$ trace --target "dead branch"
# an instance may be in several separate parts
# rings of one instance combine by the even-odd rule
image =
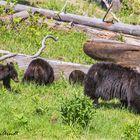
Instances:
[[[106,6],[108,10],[107,10],[106,14],[109,14],[108,13],[111,9],[113,5],[113,1],[112,1],[110,6],[106,0],[102,0]],[[113,12],[110,12],[114,19],[118,22],[120,22],[120,21]],[[108,15],[106,15],[106,16],[107,16]]]
[[[112,7],[113,3],[112,2],[109,8],[107,8],[107,11],[104,17],[103,18],[103,22],[105,22],[105,19],[107,16]]]
[[[55,38],[55,37],[51,35],[47,35],[47,36],[43,38],[42,42],[42,46],[38,51],[37,53],[30,57],[35,58],[41,55],[42,51],[46,48],[45,43],[45,41],[49,38],[51,38],[55,41],[59,40],[58,39],[58,37]]]
[[[17,54],[11,54],[13,53],[5,55],[1,57],[0,56],[0,61],[3,61],[9,58],[15,57]]]
[[[38,51],[37,53],[31,56],[23,54],[18,54],[18,57],[19,56],[23,56],[28,57],[35,58],[41,55],[41,54],[46,47],[45,45],[45,41],[49,38],[51,38],[55,41],[59,40],[58,39],[58,37],[55,38],[55,37],[51,35],[48,35],[44,37],[42,41],[42,46]],[[0,50],[0,53],[5,54],[7,55],[5,55],[1,57],[0,56],[0,61],[2,61],[15,56],[17,55],[16,53],[12,53],[8,51],[2,50]]]

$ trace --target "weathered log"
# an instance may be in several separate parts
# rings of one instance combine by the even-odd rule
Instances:
[[[70,73],[74,70],[80,70],[86,73],[87,73],[87,72],[90,67],[90,65],[85,65],[74,63],[69,62],[65,62],[57,60],[51,60],[43,58],[41,59],[45,59],[53,68],[55,77],[55,80],[59,79],[62,75],[62,73],[67,80],[68,78]],[[8,62],[12,62],[10,61],[17,63],[20,69],[26,70],[26,69],[31,61],[33,60],[32,56],[24,54],[15,54],[8,51],[0,50],[0,53],[5,54],[7,54],[3,57],[8,56],[13,56],[8,58],[4,61]],[[2,56],[1,58],[3,58]]]
[[[58,14],[59,12],[48,10],[47,10],[40,8],[35,8],[30,6],[20,5],[22,4],[18,4],[14,6],[13,6],[15,11],[26,11],[31,10],[34,14],[34,12],[38,12],[44,15],[48,18],[54,18],[54,19],[63,21],[77,23],[83,25],[92,26],[90,27],[95,27],[112,31],[124,33],[133,35],[140,36],[140,26],[138,25],[132,25],[120,23],[111,24],[102,22],[102,19],[93,18],[84,16],[77,15],[73,14],[65,13],[60,13],[58,17]],[[0,1],[0,5],[5,5],[6,7],[7,2],[3,1]],[[11,5],[13,5],[12,3]]]
[[[56,60],[51,60],[43,58],[44,59],[53,67],[54,72],[55,80],[58,80],[63,74],[66,79],[70,78],[69,77],[69,74],[74,70],[80,70],[86,73],[87,73],[87,72],[90,67],[90,65],[84,65],[75,63],[67,62],[60,61]],[[29,57],[22,55],[23,56],[19,55],[15,55],[17,56],[10,58],[6,60],[8,62],[13,61],[11,62],[16,62],[18,65],[20,69],[26,70],[26,69],[31,61],[33,60],[29,55]]]
[[[103,61],[108,61],[116,63],[130,67],[137,68],[139,67],[140,69],[140,46],[133,45],[121,43],[115,42],[110,42],[106,40],[91,40],[93,41],[88,41],[84,44],[84,48],[83,48],[85,53],[92,58]]]

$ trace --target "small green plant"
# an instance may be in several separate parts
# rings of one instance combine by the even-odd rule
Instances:
[[[76,95],[71,99],[66,99],[64,103],[62,104],[61,109],[62,118],[64,123],[70,125],[78,124],[79,125],[83,127],[83,128],[89,125],[91,121],[93,116],[95,113],[95,109],[93,107],[92,101],[87,97],[84,96],[80,97]]]
[[[137,121],[133,123],[129,123],[124,126],[124,132],[122,136],[122,139],[127,140],[139,140],[140,138],[140,122],[137,122]]]

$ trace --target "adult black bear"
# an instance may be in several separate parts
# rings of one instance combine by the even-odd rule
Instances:
[[[4,87],[9,90],[11,90],[10,81],[11,79],[15,81],[16,82],[20,81],[18,79],[18,74],[13,64],[14,63],[9,63],[11,64],[4,65],[0,64],[0,80],[4,81],[3,82]]]
[[[85,81],[84,90],[84,94],[88,96],[92,99],[93,99],[95,104],[98,104],[98,100],[100,97],[106,101],[113,99],[111,98],[116,98],[120,99],[120,101],[129,107],[131,107],[135,109],[136,111],[140,113],[140,74],[133,70],[116,64],[110,63],[98,63],[94,65],[92,65],[92,66],[89,70],[86,76]]]
[[[23,78],[23,82],[34,82],[39,85],[44,85],[52,83],[54,80],[54,73],[53,69],[50,64],[46,61],[42,59],[38,58],[33,60],[32,60],[27,69],[25,73]]]
[[[71,72],[69,76],[69,80],[70,84],[74,84],[77,83],[83,85],[85,76],[85,73],[83,71],[77,70],[75,70]]]

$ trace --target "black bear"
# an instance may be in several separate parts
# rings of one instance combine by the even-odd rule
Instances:
[[[88,96],[92,99],[93,99],[95,104],[98,104],[98,100],[100,97],[104,100],[107,101],[112,99],[113,98],[118,98],[124,104],[140,113],[140,74],[137,72],[129,68],[123,67],[117,64],[109,63],[99,63],[92,65],[87,74],[85,80],[84,90],[84,94]]]
[[[27,69],[25,73],[23,78],[23,82],[34,82],[39,85],[44,85],[52,83],[54,80],[54,73],[53,69],[50,64],[46,61],[42,59],[38,58],[33,60],[32,60]]]
[[[85,76],[85,73],[83,71],[77,70],[75,70],[71,72],[69,76],[69,80],[70,84],[74,84],[77,83],[83,85]]]
[[[15,81],[16,82],[20,81],[18,79],[18,74],[15,68],[13,63],[12,62],[6,65],[4,65],[0,64],[0,80],[2,80],[3,84],[6,89],[11,90],[10,81],[11,79]]]

